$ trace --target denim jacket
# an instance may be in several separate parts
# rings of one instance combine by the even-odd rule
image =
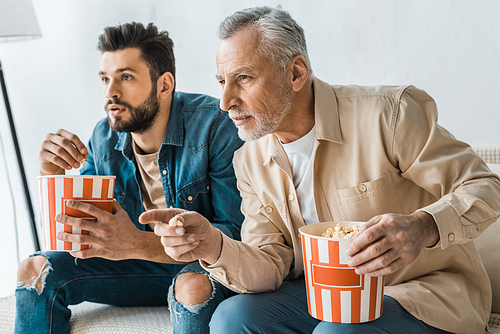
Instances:
[[[208,219],[212,224],[228,236],[239,240],[243,216],[240,210],[241,199],[237,187],[232,162],[233,154],[243,143],[238,137],[236,128],[226,113],[219,109],[219,100],[205,95],[176,92],[173,97],[169,120],[165,137],[159,151],[158,163],[167,207],[175,207],[198,212]],[[142,203],[140,188],[140,176],[132,147],[132,137],[130,133],[112,131],[106,119],[102,119],[96,126],[88,144],[89,157],[86,164],[80,170],[80,174],[109,175],[116,175],[114,194],[115,198],[128,214],[138,228],[144,230],[145,226],[138,223],[138,218],[144,210]]]

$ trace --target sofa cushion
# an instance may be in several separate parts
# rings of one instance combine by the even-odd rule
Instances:
[[[493,295],[492,312],[495,313],[500,313],[500,267],[499,263],[500,259],[500,219],[485,230],[475,241],[478,250],[491,282]],[[500,164],[488,164],[492,171],[500,175]]]

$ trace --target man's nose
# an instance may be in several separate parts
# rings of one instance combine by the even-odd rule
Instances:
[[[238,89],[231,85],[225,85],[222,90],[222,94],[220,102],[220,108],[225,111],[229,111],[232,108],[237,107],[241,105],[241,101],[240,94],[238,90]]]
[[[117,84],[116,85],[112,79],[107,86],[105,93],[105,97],[110,100],[113,99],[120,98],[121,96],[121,92]]]

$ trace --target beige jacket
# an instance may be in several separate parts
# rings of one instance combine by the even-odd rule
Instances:
[[[439,228],[440,242],[431,249],[424,249],[414,262],[393,274],[386,276],[386,294],[393,297],[408,311],[431,326],[458,333],[484,333],[491,308],[491,286],[472,239],[476,237],[500,216],[500,180],[467,145],[458,141],[448,132],[437,124],[437,110],[435,102],[427,93],[412,86],[402,87],[386,87],[331,86],[315,78],[314,82],[316,130],[313,174],[315,203],[319,221],[351,220],[366,221],[376,215],[387,213],[399,213],[408,214],[420,209],[432,214]],[[248,142],[234,155],[234,166],[242,199],[242,209],[245,219],[242,229],[242,243],[223,236],[223,246],[220,258],[214,265],[205,268],[219,281],[233,290],[241,292],[260,292],[277,290],[285,279],[293,279],[303,274],[303,262],[298,229],[304,224],[298,204],[290,167],[286,154],[274,135],[268,135],[256,141]]]

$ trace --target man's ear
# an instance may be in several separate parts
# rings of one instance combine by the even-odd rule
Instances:
[[[290,63],[292,75],[292,89],[295,91],[300,91],[309,78],[309,70],[307,62],[303,56],[299,55],[293,58]]]
[[[173,90],[174,90],[175,84],[175,80],[173,76],[170,72],[165,72],[164,74],[160,76],[157,82],[157,88],[158,94],[160,99],[169,97]]]

